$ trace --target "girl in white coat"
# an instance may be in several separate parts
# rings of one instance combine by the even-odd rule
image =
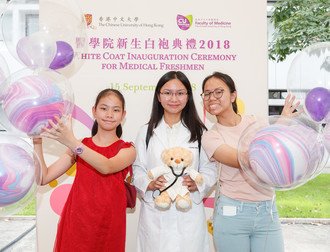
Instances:
[[[169,251],[174,252],[209,252],[210,248],[203,202],[202,201],[216,181],[216,169],[215,164],[209,161],[201,145],[201,136],[206,128],[198,116],[193,99],[191,84],[185,75],[181,72],[170,71],[161,77],[156,87],[153,100],[153,106],[150,119],[147,125],[143,126],[139,132],[136,141],[137,159],[133,165],[134,175],[134,182],[141,196],[141,206],[138,231],[137,252],[151,252]],[[190,192],[192,200],[192,207],[187,211],[181,211],[176,208],[175,204],[171,204],[170,208],[166,210],[161,210],[155,207],[154,203],[153,192],[164,188],[166,181],[163,176],[151,181],[147,175],[148,170],[162,165],[161,154],[163,150],[175,146],[187,148],[192,151],[194,158],[193,167],[203,175],[204,182],[200,187],[188,176],[184,177],[183,183]]]

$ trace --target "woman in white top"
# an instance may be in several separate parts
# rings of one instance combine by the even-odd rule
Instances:
[[[150,252],[170,251],[175,252],[206,252],[210,251],[209,240],[203,203],[202,201],[216,181],[216,169],[215,164],[209,161],[201,145],[201,136],[206,128],[198,116],[194,102],[191,85],[186,76],[181,72],[170,71],[161,77],[156,87],[153,100],[153,106],[149,122],[140,129],[135,143],[137,152],[137,158],[133,166],[134,174],[134,182],[141,196],[141,206],[138,232],[137,251]],[[181,211],[176,208],[175,204],[171,204],[169,209],[163,210],[155,207],[153,195],[153,191],[163,189],[166,181],[163,176],[150,180],[147,175],[148,170],[162,165],[161,154],[164,149],[180,146],[189,149],[193,154],[194,158],[192,167],[203,175],[204,182],[200,187],[188,176],[184,176],[183,183],[190,192],[192,200],[192,207],[187,211]]]

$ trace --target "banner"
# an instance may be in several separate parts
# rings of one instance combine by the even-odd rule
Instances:
[[[266,1],[210,0],[205,2],[184,0],[154,1],[140,0],[108,1],[104,0],[92,1],[77,1],[87,21],[87,35],[85,40],[88,50],[80,52],[78,56],[83,63],[79,70],[69,78],[75,94],[74,129],[77,137],[82,138],[90,135],[90,129],[93,120],[91,111],[97,94],[104,88],[114,88],[120,90],[125,97],[127,114],[123,127],[123,140],[134,141],[139,128],[148,121],[155,87],[160,77],[168,71],[183,71],[192,83],[195,102],[200,116],[209,128],[216,120],[204,112],[200,95],[202,79],[216,71],[224,72],[233,78],[237,86],[239,111],[246,114],[267,115],[268,88],[267,83],[267,24]],[[60,178],[39,189],[37,216],[38,250],[45,252],[52,250],[60,213],[69,191],[75,175],[75,167],[73,167]],[[138,202],[135,211],[127,213],[127,234],[126,251],[133,252],[136,246],[136,232],[138,223],[140,202]],[[52,163],[65,149],[52,141],[45,141],[47,163]],[[213,212],[213,193],[204,203],[209,225],[210,239],[212,243],[211,217]]]

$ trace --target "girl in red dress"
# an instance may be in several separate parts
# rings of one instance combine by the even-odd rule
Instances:
[[[70,117],[66,124],[58,117],[56,123],[50,122],[51,128],[45,128],[41,136],[54,139],[69,148],[58,160],[48,167],[43,157],[42,138],[33,139],[35,152],[39,155],[42,166],[42,185],[47,184],[63,174],[76,162],[77,166],[77,171],[73,185],[61,215],[54,247],[54,251],[69,252],[79,251],[83,252],[94,251],[125,252],[126,216],[126,195],[124,185],[124,180],[131,165],[135,159],[136,154],[135,149],[131,144],[120,139],[122,132],[121,123],[127,113],[124,109],[125,103],[124,98],[118,90],[106,89],[99,93],[92,111],[95,121],[92,131],[92,136],[79,141],[73,134]]]

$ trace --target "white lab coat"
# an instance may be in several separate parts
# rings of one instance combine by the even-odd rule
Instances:
[[[202,201],[216,181],[216,164],[209,161],[203,149],[199,150],[197,141],[189,144],[190,132],[181,122],[179,129],[179,133],[176,139],[175,146],[169,146],[166,130],[167,124],[162,120],[154,131],[154,133],[149,142],[147,150],[145,141],[147,129],[147,125],[144,125],[139,132],[135,144],[137,152],[137,158],[133,165],[134,183],[141,197],[141,205],[137,239],[137,252],[144,252],[209,252],[210,248],[203,202]],[[162,165],[161,154],[163,149],[178,146],[190,149],[193,153],[194,157],[193,167],[203,175],[204,183],[198,187],[199,191],[191,193],[192,203],[192,208],[185,212],[178,211],[173,203],[169,210],[160,210],[155,208],[151,191],[146,191],[147,187],[151,181],[146,174],[148,170]]]

